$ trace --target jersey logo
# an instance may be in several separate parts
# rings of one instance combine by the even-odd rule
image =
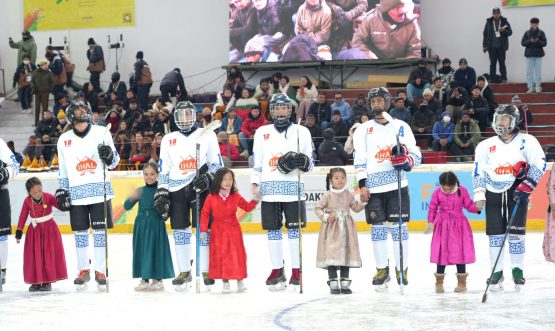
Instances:
[[[169,141],[169,145],[171,146],[175,146],[176,144],[176,139],[170,139]]]
[[[492,146],[489,148],[489,152],[490,154],[496,152],[496,146]]]
[[[64,147],[70,147],[72,142],[72,140],[65,140],[64,143]]]
[[[277,169],[278,161],[283,154],[280,152],[272,157],[269,161],[269,165],[271,169],[271,171],[275,171]]]
[[[526,139],[522,139],[521,142],[520,150],[524,150],[526,141],[524,140]]]
[[[79,161],[76,166],[76,170],[80,173],[81,176],[83,176],[87,173],[94,174],[97,167],[97,162],[92,159],[92,158],[86,156],[81,160],[78,159]]]
[[[374,127],[369,127],[367,133],[369,134],[373,134]]]
[[[510,164],[510,163],[507,163],[500,165],[495,169],[495,173],[498,175],[502,175],[513,174],[513,165]]]
[[[389,161],[391,159],[392,153],[392,145],[391,145],[383,148],[382,149],[379,145],[378,148],[379,149],[375,156],[374,156],[377,161],[377,163],[381,163],[385,161]]]
[[[182,159],[182,160],[179,165],[179,169],[181,170],[183,175],[187,174],[187,173],[196,171],[196,159],[191,156],[186,157],[188,158]]]
[[[265,141],[269,140],[270,136],[270,134],[268,133],[263,135]]]
[[[404,137],[404,128],[402,125],[399,129],[399,137]]]

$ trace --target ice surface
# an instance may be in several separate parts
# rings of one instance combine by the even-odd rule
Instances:
[[[201,329],[210,330],[276,330],[281,328],[300,330],[478,330],[555,330],[555,297],[554,293],[555,265],[544,261],[541,249],[543,233],[529,233],[526,238],[527,252],[524,273],[527,283],[520,293],[516,293],[512,283],[508,253],[505,254],[505,291],[501,293],[490,293],[486,304],[480,302],[490,270],[486,235],[480,233],[474,235],[478,262],[468,266],[468,292],[464,294],[452,293],[456,284],[455,267],[447,267],[445,283],[446,294],[434,294],[434,277],[435,265],[429,263],[429,247],[431,236],[412,232],[409,244],[409,285],[405,287],[405,295],[401,296],[392,271],[392,282],[386,293],[376,293],[370,283],[375,270],[369,232],[359,233],[363,268],[351,270],[353,294],[331,296],[326,284],[327,271],[315,268],[317,234],[303,234],[304,294],[295,293],[290,288],[285,292],[273,293],[268,291],[264,282],[270,271],[266,236],[261,234],[245,235],[248,263],[247,293],[221,294],[221,282],[217,281],[210,294],[203,288],[201,294],[196,294],[194,287],[186,292],[175,292],[169,280],[165,281],[165,292],[143,293],[132,290],[139,280],[131,278],[131,235],[110,235],[109,240],[110,294],[97,292],[93,282],[86,292],[76,293],[72,281],[77,274],[73,235],[63,235],[70,279],[54,284],[52,293],[29,293],[27,284],[23,284],[22,269],[23,242],[18,245],[10,238],[7,284],[0,296],[0,328],[4,330],[167,330]],[[286,251],[286,274],[290,275],[289,255]],[[236,283],[232,282],[232,291],[236,290]]]

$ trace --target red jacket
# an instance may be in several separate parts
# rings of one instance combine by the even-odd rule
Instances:
[[[258,129],[260,127],[266,124],[264,118],[261,114],[257,119],[253,119],[252,115],[250,113],[247,118],[244,121],[242,125],[241,130],[246,136],[250,138],[254,136],[254,131]]]
[[[240,155],[237,149],[233,144],[225,142],[226,143],[219,143],[220,152],[221,156],[225,156],[229,158],[230,160],[234,161],[239,159]],[[228,147],[229,145],[229,149],[228,151]]]

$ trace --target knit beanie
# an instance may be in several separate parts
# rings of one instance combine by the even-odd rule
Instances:
[[[380,0],[379,7],[383,14],[384,13],[385,13],[392,9],[393,9],[406,1],[407,0]]]
[[[136,59],[143,59],[144,55],[143,51],[138,51],[136,54]]]
[[[519,96],[517,95],[515,95],[511,100],[511,102],[512,104],[517,103],[521,103],[521,100]]]
[[[96,44],[93,38],[92,37],[88,39],[88,43],[86,44],[91,45]]]
[[[65,119],[66,117],[65,112],[63,109],[59,111],[57,117],[58,120]]]

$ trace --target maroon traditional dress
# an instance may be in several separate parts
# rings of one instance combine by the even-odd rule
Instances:
[[[29,196],[24,200],[18,224],[18,229],[23,230],[27,219],[30,218],[31,222],[29,226],[25,237],[24,252],[24,282],[30,284],[38,284],[51,283],[68,278],[66,263],[63,245],[59,229],[53,218],[53,206],[57,208],[56,198],[52,195],[44,192],[42,201],[38,203]]]

